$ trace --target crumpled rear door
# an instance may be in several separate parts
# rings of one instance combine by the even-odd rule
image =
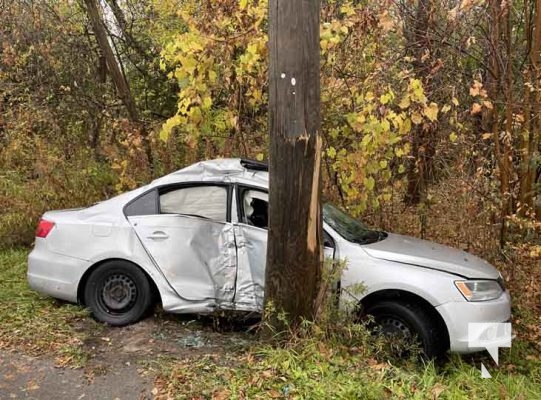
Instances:
[[[144,246],[177,294],[184,299],[197,301],[209,299],[216,299],[217,303],[232,301],[235,293],[235,282],[237,271],[237,262],[234,229],[233,223],[221,222],[199,217],[176,214],[161,214],[163,215],[131,216],[129,220]]]

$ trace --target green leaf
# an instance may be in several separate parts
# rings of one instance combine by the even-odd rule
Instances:
[[[329,157],[330,158],[334,159],[336,156],[336,149],[332,146],[327,149],[327,154]]]
[[[373,191],[375,185],[375,181],[373,177],[371,176],[364,180],[364,184],[365,188],[369,190],[369,191]]]

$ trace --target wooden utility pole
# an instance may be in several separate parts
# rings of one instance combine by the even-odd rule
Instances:
[[[321,140],[319,135],[320,123],[320,55],[319,30],[320,0],[269,0],[269,36],[270,58],[269,95],[270,125],[269,186],[269,227],[266,274],[265,305],[272,303],[277,312],[285,312],[291,327],[295,328],[302,319],[313,319],[316,315],[316,299],[320,284],[322,266],[320,184]],[[274,330],[281,331],[287,328],[275,313],[265,313],[264,320]]]

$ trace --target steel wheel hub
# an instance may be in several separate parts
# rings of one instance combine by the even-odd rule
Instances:
[[[116,274],[108,277],[105,282],[102,291],[102,296],[104,304],[110,309],[116,311],[122,310],[131,306],[135,302],[136,296],[136,286],[134,281],[128,276],[120,274]]]
[[[399,335],[403,337],[408,338],[412,336],[410,329],[407,325],[400,320],[393,318],[387,317],[379,320],[380,329],[383,334],[388,335]]]

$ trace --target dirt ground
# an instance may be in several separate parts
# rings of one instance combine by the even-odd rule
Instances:
[[[59,365],[58,359],[52,354],[33,356],[26,355],[17,350],[8,351],[0,350],[0,400],[9,399],[69,400],[76,399],[122,400],[127,399],[151,399],[153,395],[153,385],[160,363],[170,359],[184,359],[205,354],[223,354],[249,345],[253,338],[244,325],[238,330],[232,331],[229,326],[222,334],[212,319],[203,320],[189,317],[166,316],[161,318],[151,317],[134,325],[122,328],[104,327],[99,333],[89,335],[82,345],[81,352],[85,358],[84,366],[77,368]],[[79,329],[85,329],[84,321]]]

